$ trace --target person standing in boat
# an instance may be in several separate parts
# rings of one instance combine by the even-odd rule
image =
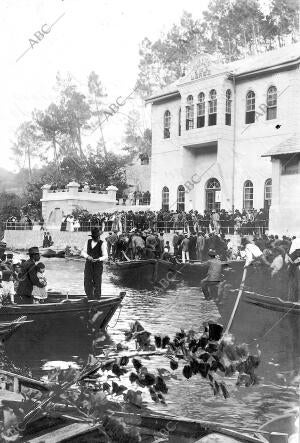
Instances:
[[[84,247],[81,252],[82,257],[86,258],[85,268],[84,273],[84,287],[86,295],[90,299],[100,299],[101,295],[102,278],[103,268],[103,262],[108,259],[107,249],[104,243],[100,238],[101,233],[98,227],[93,227],[91,230],[91,236],[92,238],[87,241]]]
[[[241,241],[241,245],[243,246],[245,253],[245,259],[246,259],[245,263],[245,267],[247,267],[257,260],[263,263],[269,267],[270,267],[270,264],[266,258],[263,253],[259,248],[259,247],[252,243],[246,238],[242,238]]]
[[[207,265],[208,269],[207,274],[205,278],[201,280],[201,288],[203,293],[206,300],[208,300],[212,298],[210,291],[210,287],[218,287],[220,283],[222,276],[222,263],[216,255],[216,251],[211,249],[208,252],[209,260],[203,263],[203,265]]]
[[[46,284],[40,282],[37,273],[36,263],[40,261],[40,255],[38,247],[32,247],[28,249],[29,260],[25,261],[21,266],[21,271],[19,275],[19,284],[17,289],[16,298],[18,303],[24,303],[28,304],[33,302],[32,294],[33,286],[37,286],[42,289]]]

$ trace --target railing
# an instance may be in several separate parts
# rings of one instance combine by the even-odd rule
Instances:
[[[108,194],[108,191],[106,190],[95,190],[80,188],[78,188],[78,192],[83,193],[87,193],[104,194]],[[61,188],[63,189],[55,189],[49,190],[46,192],[51,193],[58,193],[62,192],[65,193],[69,192],[69,189],[65,188]]]
[[[178,231],[182,231],[188,233],[201,231],[205,233],[211,233],[213,230],[212,226],[208,220],[202,222],[197,224],[179,221],[157,221],[149,219],[140,221],[123,217],[120,221],[116,222],[115,220],[106,220],[102,222],[96,220],[88,222],[79,222],[81,226],[76,226],[76,224],[71,224],[64,221],[61,225],[60,230],[70,232],[86,232],[90,231],[92,227],[97,227],[104,232],[115,230],[122,231],[129,231],[136,228],[142,230],[149,229],[161,232],[163,231],[167,233]],[[221,234],[230,235],[236,234],[243,235],[260,235],[265,234],[268,229],[268,220],[260,220],[262,221],[249,223],[246,225],[226,225],[221,223],[216,232]],[[44,224],[42,223],[31,225],[29,223],[13,222],[6,222],[3,226],[5,230],[44,230]]]
[[[40,229],[40,223],[39,225],[35,225],[25,222],[4,222],[3,225],[4,230],[32,230],[33,228],[34,225],[35,227],[35,229]]]

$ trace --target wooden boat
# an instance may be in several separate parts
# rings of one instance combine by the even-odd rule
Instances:
[[[11,337],[14,332],[19,328],[26,323],[31,322],[29,321],[28,321],[26,316],[22,316],[12,321],[1,321],[0,324],[0,342],[4,342]]]
[[[299,412],[294,411],[285,415],[270,420],[259,428],[260,431],[274,434],[277,433],[277,440],[273,440],[274,441],[280,442],[279,438],[281,437],[283,442],[298,443],[299,441],[299,430],[299,425],[297,428],[296,423],[297,421],[299,424]],[[265,434],[268,442],[272,443],[272,439],[272,435]],[[285,439],[284,440],[285,436],[289,436],[289,440]]]
[[[211,443],[217,441],[224,443],[282,443],[287,442],[287,437],[293,435],[295,431],[295,422],[296,414],[288,414],[279,418],[271,420],[257,430],[236,425],[197,420],[160,414],[156,414],[148,409],[145,413],[139,414],[114,411],[113,417],[119,419],[126,424],[127,429],[133,428],[139,431],[142,442],[149,443],[157,441],[163,437],[163,441],[173,443]],[[20,427],[22,434],[22,441],[34,443],[85,442],[95,441],[107,443],[107,435],[101,430],[101,425],[78,414],[78,409],[61,404],[52,403],[51,412],[45,412],[37,415],[30,412],[30,417],[23,422]],[[48,383],[6,371],[0,370],[0,376],[6,380],[6,389],[0,391],[3,407],[10,400],[20,404],[24,398],[20,395],[23,386],[46,393],[55,392],[55,383]],[[89,376],[88,370],[84,376]],[[69,387],[74,382],[70,380]],[[42,412],[37,406],[36,410]]]
[[[190,261],[192,262],[180,263],[177,264],[177,270],[181,275],[183,279],[198,282],[206,276],[208,267],[205,262],[197,261]],[[222,261],[223,270],[226,279],[232,281],[235,285],[235,281],[238,281],[238,277],[240,280],[243,272],[244,261],[240,260],[241,261],[236,260],[236,261]]]
[[[110,262],[107,266],[126,286],[131,286],[147,284],[149,285],[157,283],[168,274],[168,278],[171,279],[177,275],[176,270],[176,265],[168,261],[157,259],[148,259],[144,260],[135,260],[114,262]]]
[[[105,328],[122,301],[126,293],[121,292],[119,296],[102,296],[100,300],[88,300],[86,296],[69,296],[69,298],[62,298],[62,295],[58,293],[53,293],[47,298],[47,303],[39,304],[27,304],[7,305],[2,307],[0,311],[0,321],[6,321],[11,322],[23,315],[34,322],[23,325],[22,331],[22,338],[26,335],[34,336],[39,341],[45,336],[49,336],[49,334],[60,335],[80,335],[89,332],[98,331]]]
[[[237,427],[227,427],[221,424],[164,415],[144,414],[129,414],[116,412],[115,417],[121,418],[126,424],[128,429],[133,428],[137,429],[140,433],[141,437],[141,442],[149,443],[157,441],[161,441],[173,443],[210,443],[218,441],[224,443],[266,443],[272,440],[268,440],[262,435],[257,432],[257,436],[254,435],[256,431],[246,432],[239,431]],[[22,436],[22,441],[32,443],[87,442],[94,441],[106,443],[108,441],[106,436],[99,425],[94,423],[73,418],[71,415],[62,414],[59,416],[46,416],[33,422],[28,425]],[[261,432],[265,435],[272,435],[268,432]]]
[[[65,250],[58,250],[51,248],[39,248],[40,254],[42,257],[51,258],[55,258],[53,257],[60,258],[64,258],[65,256]]]
[[[276,334],[280,336],[278,346],[280,342],[286,346],[296,346],[295,351],[297,347],[296,338],[299,337],[300,327],[300,302],[295,302],[282,300],[281,298],[268,295],[263,295],[245,290],[242,295],[235,315],[231,331],[234,335],[238,336],[240,340],[251,337],[253,339],[259,339],[263,337],[271,331],[273,335]],[[226,282],[223,287],[219,288],[219,297],[215,300],[220,314],[222,323],[227,325],[235,303],[238,291],[226,287]]]

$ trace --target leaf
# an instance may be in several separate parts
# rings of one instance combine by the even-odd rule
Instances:
[[[230,396],[230,395],[224,382],[220,382],[219,386],[220,386],[222,393],[225,399],[229,398]]]

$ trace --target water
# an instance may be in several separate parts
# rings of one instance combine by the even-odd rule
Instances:
[[[169,391],[167,398],[167,406],[159,407],[152,402],[149,406],[154,410],[163,410],[168,413],[193,418],[242,425],[255,428],[269,419],[279,415],[296,406],[297,401],[295,377],[299,374],[299,357],[297,353],[288,351],[288,347],[276,337],[276,327],[259,343],[262,350],[262,363],[258,371],[261,380],[259,385],[249,388],[236,388],[234,379],[226,380],[231,392],[231,397],[225,400],[220,397],[214,397],[206,382],[199,377],[193,377],[188,381],[179,375],[177,379],[168,381]],[[217,320],[219,316],[216,304],[205,301],[198,288],[181,283],[177,287],[158,294],[154,291],[133,289],[120,286],[114,276],[106,270],[103,275],[103,294],[117,295],[121,290],[126,290],[126,295],[121,312],[117,311],[108,328],[108,336],[101,346],[111,347],[124,339],[124,331],[132,321],[139,320],[146,329],[154,333],[174,334],[179,328],[199,330],[204,321]],[[67,342],[62,336],[58,343],[50,343],[39,347],[38,338],[33,350],[22,352],[22,347],[12,349],[7,346],[7,356],[21,367],[30,367],[34,376],[39,376],[44,372],[40,370],[46,362],[56,360],[72,361],[83,364],[91,350],[90,343],[83,337],[81,343]],[[44,259],[46,267],[49,288],[71,294],[83,294],[83,273],[84,263],[80,261],[66,261],[62,259]],[[147,363],[149,368],[162,367],[168,368],[168,361],[162,357],[155,357]]]

